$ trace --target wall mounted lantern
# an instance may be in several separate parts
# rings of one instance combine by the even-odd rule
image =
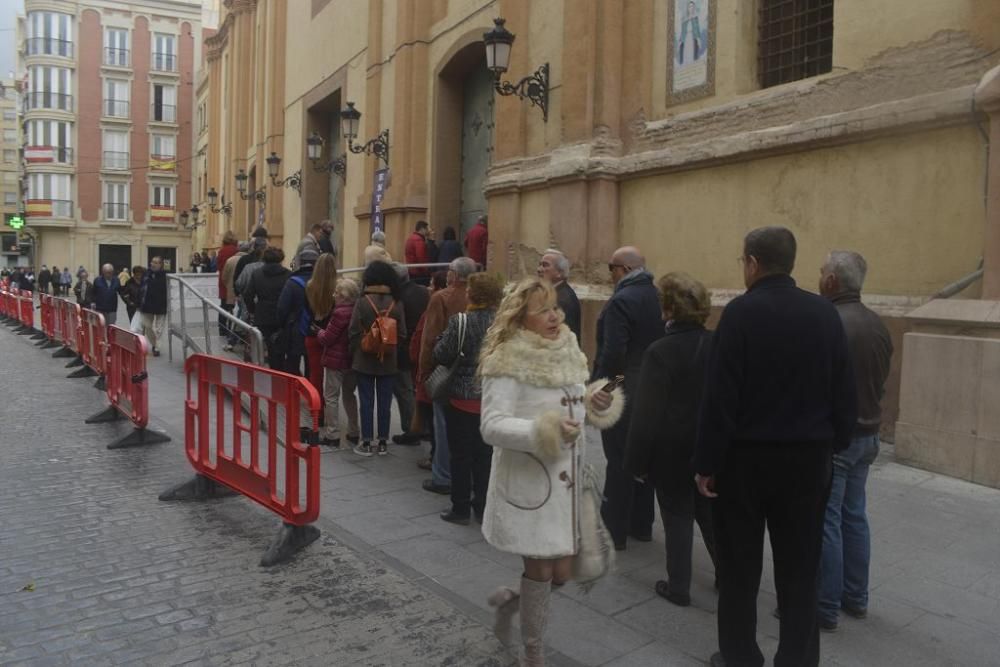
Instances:
[[[263,187],[252,192],[247,193],[247,184],[249,177],[245,170],[241,168],[235,176],[237,190],[241,199],[246,200],[255,199],[263,204],[266,204],[266,193]]]
[[[266,160],[269,176],[274,187],[290,187],[296,190],[301,198],[301,169],[282,180],[277,180],[281,159],[275,152],[271,152],[270,156]]]
[[[207,220],[199,220],[200,209],[195,203],[190,210],[190,215],[187,210],[180,213],[180,218],[184,231],[193,231],[199,227],[207,224]]]
[[[359,122],[362,114],[354,108],[354,102],[347,102],[347,106],[341,111],[342,133],[348,143],[348,147],[352,153],[359,154],[373,155],[382,160],[387,168],[389,164],[389,130],[385,129],[376,137],[370,140],[363,145],[355,145],[353,140],[357,138]]]
[[[324,144],[324,140],[317,132],[312,131],[306,141],[307,147],[307,156],[312,163],[315,171],[320,172],[332,172],[340,175],[342,179],[346,179],[346,153],[322,165],[322,156]]]
[[[233,211],[232,204],[226,202],[224,194],[222,196],[222,207],[215,207],[219,200],[219,195],[214,187],[210,187],[207,195],[209,203],[209,208],[213,213],[217,214],[221,213],[227,216],[231,215]]]
[[[543,114],[543,120],[547,122],[549,87],[549,64],[545,63],[530,75],[515,83],[502,80],[502,75],[508,71],[512,47],[515,36],[504,27],[505,19],[499,17],[494,19],[495,27],[483,35],[486,52],[487,68],[493,73],[495,91],[502,96],[516,95],[519,99],[527,99],[531,104],[539,107]]]

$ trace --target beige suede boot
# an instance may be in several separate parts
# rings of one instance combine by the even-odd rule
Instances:
[[[511,644],[512,617],[518,612],[520,604],[520,594],[509,587],[500,587],[487,599],[490,606],[496,608],[494,630],[496,636],[506,648]]]
[[[543,638],[547,624],[551,586],[551,581],[541,582],[522,577],[521,582],[521,632],[524,649],[522,663],[523,667],[545,667],[545,650]]]

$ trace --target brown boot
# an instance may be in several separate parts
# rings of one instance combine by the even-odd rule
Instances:
[[[547,624],[551,585],[549,581],[539,582],[522,576],[521,583],[521,632],[524,649],[522,663],[523,667],[545,667],[545,651],[543,638]]]
[[[495,634],[505,647],[509,647],[511,643],[511,628],[513,616],[519,611],[520,601],[519,593],[507,587],[499,587],[488,599],[488,604],[496,609],[494,629]]]

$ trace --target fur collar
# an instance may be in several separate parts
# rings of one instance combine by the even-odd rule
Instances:
[[[484,377],[511,377],[526,384],[537,387],[556,388],[574,384],[585,384],[589,376],[586,356],[579,348],[574,334],[563,324],[558,339],[550,340],[529,331],[522,329],[480,362],[480,374]]]

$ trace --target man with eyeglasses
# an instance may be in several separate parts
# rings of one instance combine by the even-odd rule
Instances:
[[[603,447],[607,461],[607,466],[602,516],[612,536],[617,551],[625,550],[629,536],[641,542],[651,542],[654,516],[654,491],[652,486],[635,480],[624,466],[624,455],[630,419],[629,397],[635,390],[644,353],[648,346],[660,338],[664,332],[658,293],[653,283],[653,276],[645,267],[645,261],[638,248],[627,246],[615,251],[608,265],[615,291],[602,310],[597,323],[597,353],[594,366],[593,380],[624,375],[625,412],[614,428],[602,432]]]

